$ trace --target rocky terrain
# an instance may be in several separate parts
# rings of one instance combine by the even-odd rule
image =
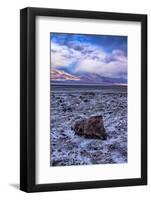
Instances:
[[[51,88],[51,108],[50,115],[51,113],[50,152],[50,166],[58,166],[81,165],[96,164],[123,163],[127,162],[127,87],[90,87],[92,88],[86,87],[83,88],[79,87],[71,87],[64,86],[60,87],[55,87]],[[77,135],[72,128],[73,124],[77,121],[85,118],[89,118],[93,116],[100,116],[101,114],[103,117],[104,125],[107,135],[107,140],[85,138],[85,137]]]

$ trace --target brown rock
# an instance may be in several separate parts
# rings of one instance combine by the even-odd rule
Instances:
[[[105,140],[107,139],[107,135],[104,127],[103,121],[103,117],[101,116],[94,116],[87,119],[84,119],[76,122],[72,128],[75,132],[76,134],[84,136],[87,138],[96,138],[100,139]]]

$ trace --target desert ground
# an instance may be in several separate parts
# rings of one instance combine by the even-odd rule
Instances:
[[[50,130],[50,166],[62,166],[79,165],[100,164],[127,163],[127,87],[123,86],[103,87],[98,86],[96,87],[87,87],[89,86],[82,87],[70,86],[72,87],[62,86],[57,87],[51,87],[51,98],[50,119],[51,123]],[[71,127],[78,120],[91,117],[92,116],[96,116],[99,115],[103,115],[104,126],[107,134],[107,138],[106,140],[86,138],[75,134]]]

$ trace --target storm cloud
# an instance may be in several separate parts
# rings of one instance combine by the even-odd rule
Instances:
[[[97,36],[97,41],[95,35],[93,36],[91,35],[89,40],[89,35],[83,35],[78,37],[78,35],[74,36],[69,34],[60,35],[59,33],[54,35],[52,33],[51,37],[51,67],[54,69],[62,69],[66,71],[70,71],[72,74],[76,74],[93,73],[106,77],[127,79],[127,37],[123,35],[123,41],[121,35],[118,42],[118,36],[115,37],[111,36],[106,36],[104,40],[101,38],[105,36]]]

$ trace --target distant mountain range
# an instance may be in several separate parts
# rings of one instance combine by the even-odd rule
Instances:
[[[73,81],[80,81],[80,78],[77,77],[73,75],[63,71],[64,70],[51,70],[51,80],[54,81],[64,81],[68,80]]]
[[[119,78],[114,78],[106,77],[93,73],[85,73],[81,75],[76,74],[72,74],[64,71],[65,70],[53,70],[55,69],[51,70],[51,79],[52,83],[57,84],[90,84],[94,84],[99,85],[97,84],[104,85],[127,85],[126,80],[123,83],[123,79]]]

